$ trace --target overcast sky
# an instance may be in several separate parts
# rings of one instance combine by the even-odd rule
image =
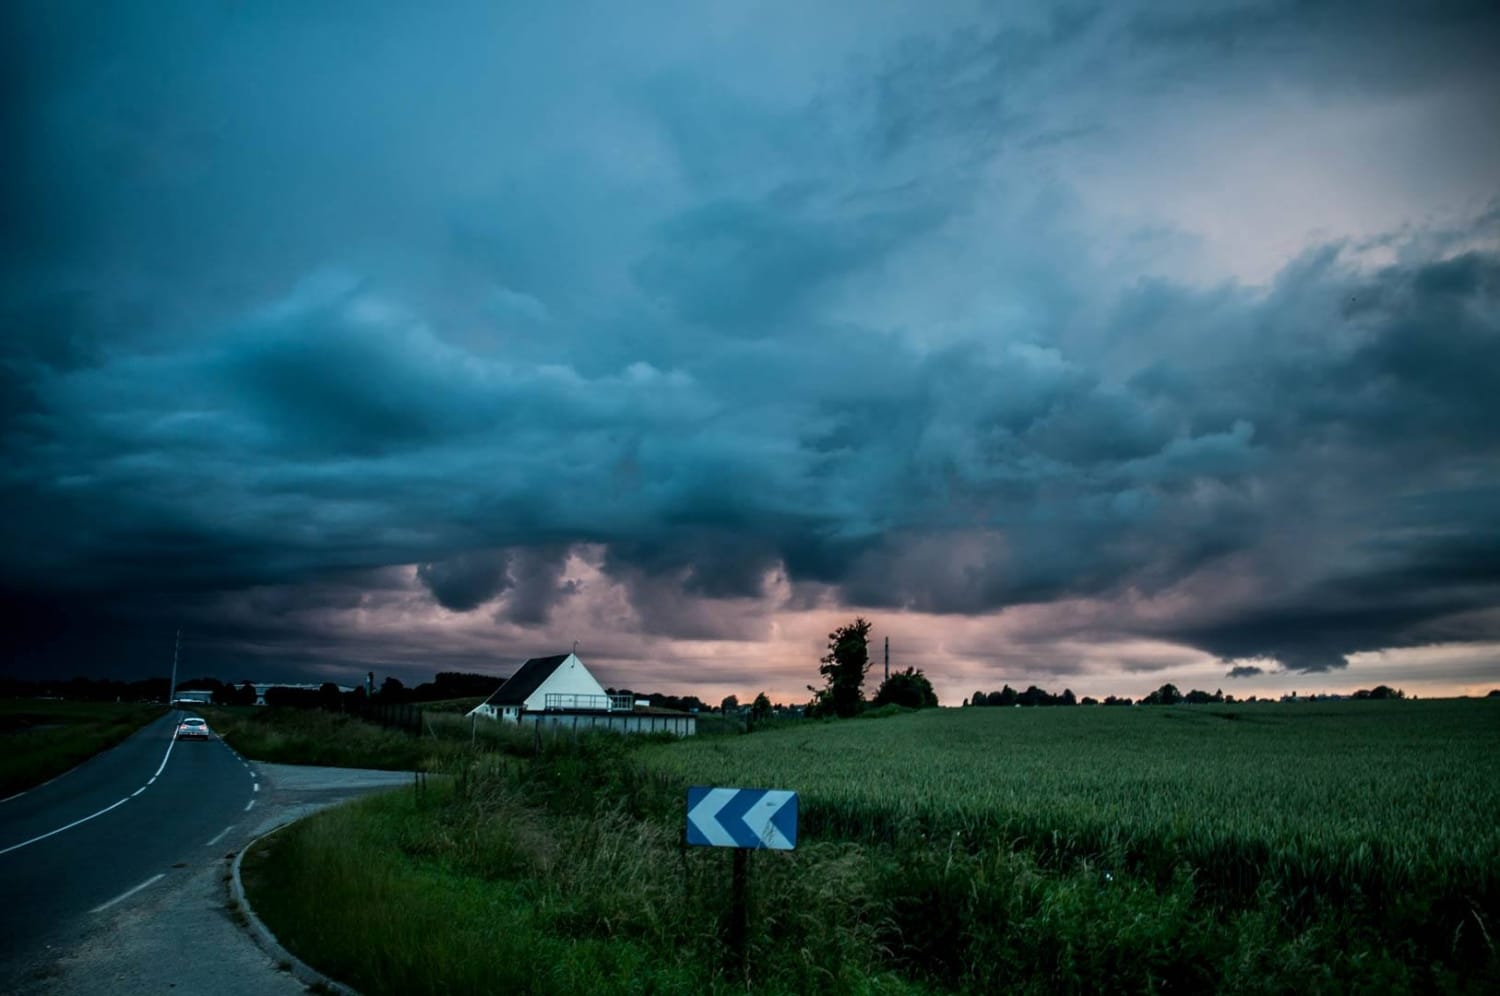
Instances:
[[[450,668],[508,675],[522,658],[572,648],[611,686],[805,701],[830,629],[863,614],[896,665],[923,667],[946,703],[1005,684],[1134,696],[1167,681],[1239,694],[1399,685],[1423,694],[1481,692],[1500,683],[1500,33],[1494,3],[1051,3],[209,3],[7,2],[0,16],[0,580],[5,674],[164,675],[181,625],[185,674],[351,681],[369,669],[415,681]]]

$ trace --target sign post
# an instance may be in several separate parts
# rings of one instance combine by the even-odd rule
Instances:
[[[686,843],[695,846],[734,848],[731,885],[731,907],[728,928],[728,946],[740,970],[744,971],[748,925],[749,851],[762,849],[793,850],[797,840],[798,797],[795,792],[779,790],[691,787],[687,799]]]

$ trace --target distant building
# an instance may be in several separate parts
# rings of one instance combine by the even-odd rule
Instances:
[[[641,732],[669,732],[679,736],[696,734],[696,716],[678,711],[650,707],[628,695],[610,695],[574,653],[529,659],[487,699],[468,714],[517,724],[574,730],[599,728],[628,733]]]
[[[173,695],[172,705],[182,704],[187,705],[202,705],[211,704],[213,694],[211,690],[179,690]]]
[[[321,689],[323,683],[296,682],[251,682],[255,690],[256,695],[255,706],[266,706],[266,692],[273,688],[285,688],[303,690],[317,691]],[[341,694],[347,694],[356,690],[355,686],[335,685]]]

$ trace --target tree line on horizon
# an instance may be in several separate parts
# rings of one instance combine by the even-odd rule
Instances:
[[[1240,700],[1219,690],[1209,693],[1195,688],[1183,695],[1172,683],[1166,683],[1137,702],[1128,697],[1107,696],[1102,702],[1089,696],[1077,699],[1069,688],[1057,696],[1033,685],[1021,693],[1007,684],[998,692],[977,691],[962,703],[967,707],[1064,706],[1085,705],[1124,706],[1139,705],[1156,706],[1251,703],[1261,701],[1256,695]],[[1346,697],[1358,700],[1405,699],[1404,691],[1380,684],[1375,689],[1361,689]],[[1491,692],[1488,697],[1500,697],[1500,689]]]

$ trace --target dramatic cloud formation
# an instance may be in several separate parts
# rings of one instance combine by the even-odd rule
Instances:
[[[345,674],[376,665],[420,678],[440,667],[508,672],[518,658],[580,642],[616,684],[799,695],[830,627],[864,612],[949,700],[1005,680],[1070,681],[1097,692],[1139,689],[1179,673],[1259,687],[1381,660],[1438,689],[1499,681],[1500,516],[1500,23],[1490,4],[1266,4],[1089,6],[773,5],[741,12],[567,4],[540,15],[459,3],[437,15],[363,6],[276,10],[194,3],[102,12],[49,3],[6,10],[3,117],[9,159],[0,187],[0,574],[9,673],[158,672],[181,624],[203,671]]]

